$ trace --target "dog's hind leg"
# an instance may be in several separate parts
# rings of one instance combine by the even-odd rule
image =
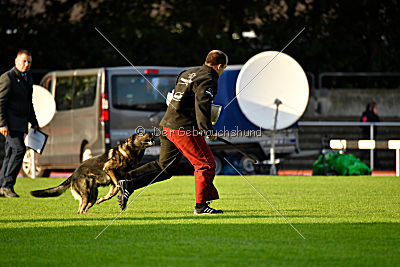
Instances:
[[[87,180],[86,181],[76,182],[72,183],[71,187],[71,191],[75,199],[79,200],[79,205],[78,212],[76,213],[80,214],[84,213],[84,210],[88,202],[88,198],[90,193],[90,187]]]
[[[80,215],[81,208],[83,203],[82,202],[82,197],[72,186],[71,188],[71,192],[74,198],[79,201],[78,215],[79,213]]]
[[[85,208],[84,209],[83,213],[87,213],[88,209],[91,208],[96,201],[98,194],[98,190],[97,185],[95,185],[90,192],[89,197],[89,201]]]
[[[86,213],[86,207],[88,204],[90,195],[91,191],[90,193],[90,188],[87,188],[89,189],[85,192],[82,192],[81,199],[82,197],[82,200],[79,207],[78,212],[78,214],[81,214]]]
[[[88,201],[87,197],[82,197],[82,200],[79,206],[78,213],[79,214],[87,213],[85,211],[86,206],[88,205]]]
[[[81,201],[79,206],[77,214],[82,214],[83,212],[83,201]]]

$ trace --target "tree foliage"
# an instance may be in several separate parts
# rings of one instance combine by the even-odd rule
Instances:
[[[400,21],[399,12],[400,6],[397,0],[368,1],[288,0],[211,1],[175,0],[137,0],[133,1],[111,0],[25,0],[0,0],[0,69],[6,69],[12,66],[16,51],[21,47],[33,51],[34,68],[53,69],[62,69],[125,65],[130,65],[95,29],[96,28],[103,34],[135,65],[156,65],[189,66],[201,64],[210,49],[220,49],[227,52],[231,64],[244,64],[252,55],[265,50],[282,50],[304,26],[306,30],[286,48],[285,52],[296,58],[305,69],[316,73],[327,71],[397,71],[399,63]],[[254,38],[243,37],[243,32],[254,32]]]

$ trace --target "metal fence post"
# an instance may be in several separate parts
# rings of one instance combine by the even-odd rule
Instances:
[[[370,152],[370,167],[371,171],[374,170],[374,149],[371,149]],[[371,123],[370,126],[370,140],[374,140],[374,124]],[[375,148],[376,150],[376,147]]]
[[[32,149],[31,148],[32,162],[32,178],[36,178],[36,152]]]
[[[400,176],[400,149],[396,149],[396,175],[397,177]]]

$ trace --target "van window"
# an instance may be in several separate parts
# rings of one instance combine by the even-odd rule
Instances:
[[[98,76],[95,75],[91,76],[76,76],[74,80],[74,86],[73,105],[73,109],[88,107],[92,106],[94,103],[96,92],[97,77]]]
[[[69,77],[57,77],[56,82],[55,97],[56,105],[56,109],[61,111],[62,110],[70,110],[72,106],[72,87],[73,77],[71,76]]]
[[[44,88],[48,90],[51,93],[52,86],[51,88],[52,82],[52,76],[48,76],[50,77],[46,77],[46,79],[44,79],[40,85]]]
[[[114,108],[121,109],[146,110],[153,111],[166,110],[167,107],[165,98],[168,92],[174,88],[176,79],[176,75],[166,76],[148,75],[144,76],[151,82],[151,84],[141,76],[137,75],[112,75],[112,104]],[[153,86],[157,89],[156,91]]]

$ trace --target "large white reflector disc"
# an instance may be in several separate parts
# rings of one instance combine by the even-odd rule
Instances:
[[[302,115],[306,109],[309,97],[309,88],[307,78],[305,73],[301,66],[291,57],[286,54],[273,51],[267,51],[256,55],[249,60],[242,68],[237,79],[236,88],[237,99],[240,109],[250,122],[262,128],[272,130],[274,125],[274,120],[276,108],[275,99],[279,99],[282,103],[279,107],[277,122],[277,129],[287,128],[296,122]]]
[[[33,94],[32,96],[33,100],[33,104],[36,116],[40,127],[44,127],[45,126],[51,121],[54,116],[56,109],[56,105],[54,100],[50,92],[44,88],[40,86],[36,85],[33,85]]]

